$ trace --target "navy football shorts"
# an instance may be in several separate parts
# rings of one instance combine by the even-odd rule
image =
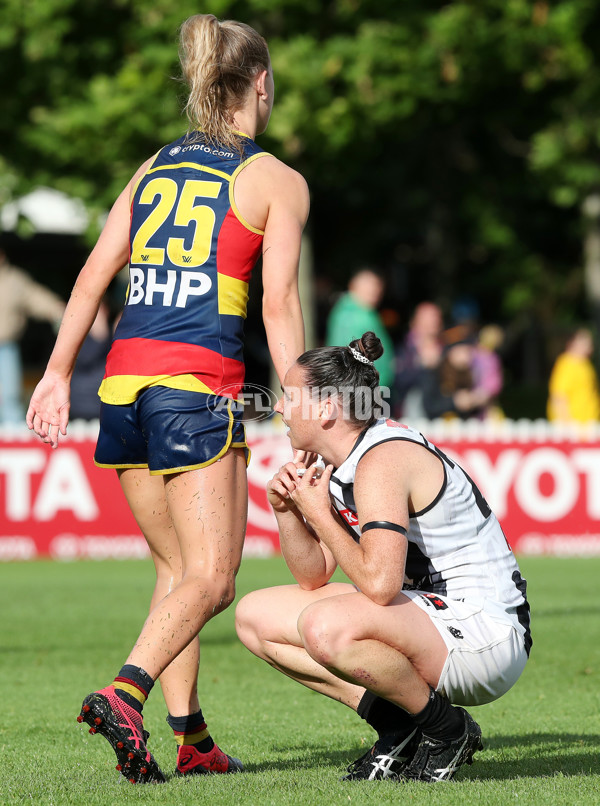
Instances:
[[[123,405],[101,404],[100,429],[94,460],[97,466],[111,468],[149,468],[150,474],[166,474],[201,468],[209,465],[221,458],[229,448],[244,448],[248,462],[250,453],[247,446],[241,408],[231,400],[218,396],[154,385],[142,391],[134,403]]]

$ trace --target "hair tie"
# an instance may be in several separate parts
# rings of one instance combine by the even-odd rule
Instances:
[[[361,352],[350,346],[348,348],[355,359],[365,364],[373,366],[373,362],[366,357]]]

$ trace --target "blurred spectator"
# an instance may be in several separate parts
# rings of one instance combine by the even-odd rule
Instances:
[[[21,355],[19,343],[29,318],[47,321],[57,328],[64,312],[65,304],[56,294],[32,279],[25,271],[10,264],[4,251],[0,248],[0,423],[5,424],[24,423],[24,409],[22,403],[22,388],[23,384]]]
[[[569,338],[564,350],[558,357],[552,370],[549,385],[549,395],[547,411],[549,420],[565,422],[587,422],[600,420],[600,400],[597,375],[591,360],[594,346],[591,331],[586,328],[579,328]]]
[[[424,372],[437,368],[441,359],[443,346],[441,336],[443,328],[443,318],[441,310],[435,303],[425,301],[415,307],[408,332],[396,353],[396,371],[395,386],[397,414],[407,418],[417,418],[425,416],[423,401],[422,377]]]
[[[391,389],[394,378],[394,358],[392,341],[377,310],[382,299],[385,288],[384,279],[371,268],[362,268],[351,277],[347,292],[340,297],[331,310],[327,323],[326,346],[346,345],[354,339],[359,338],[367,331],[373,331],[381,341],[384,348],[384,354],[374,363],[380,375],[380,385]]]
[[[105,371],[105,362],[111,345],[112,337],[109,316],[110,311],[107,303],[103,301],[100,306],[97,316],[84,342],[78,355],[71,381],[71,394],[70,417],[71,421],[77,419],[91,420],[99,418],[100,410],[100,399],[98,395],[98,390]]]
[[[487,418],[499,418],[503,416],[497,399],[503,387],[503,372],[502,363],[498,352],[504,340],[504,333],[501,327],[494,324],[482,326],[479,332],[477,340],[477,345],[473,355],[472,367],[474,388],[481,392],[483,409],[482,415]]]
[[[485,401],[485,395],[475,388],[472,368],[475,348],[471,341],[466,340],[452,343],[445,348],[442,359],[438,366],[424,370],[420,380],[425,416],[430,419],[459,417],[465,419],[480,415]]]
[[[446,339],[448,343],[465,339],[475,339],[479,328],[480,307],[478,301],[469,295],[464,295],[455,300],[452,306],[451,313],[451,327],[446,333]]]

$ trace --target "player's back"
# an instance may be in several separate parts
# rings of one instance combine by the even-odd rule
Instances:
[[[243,324],[246,314],[250,275],[260,250],[263,233],[246,223],[235,205],[233,193],[235,178],[247,163],[265,154],[251,139],[243,138],[243,154],[207,143],[199,135],[194,138],[183,137],[161,149],[134,189],[131,210],[129,285],[126,302],[107,364],[107,378],[103,384],[103,399],[116,403],[115,395],[132,400],[139,390],[162,378],[185,374],[192,374],[211,391],[229,385],[234,395],[243,382]],[[121,383],[116,379],[126,377],[138,379]]]

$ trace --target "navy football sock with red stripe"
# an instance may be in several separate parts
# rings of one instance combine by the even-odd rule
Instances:
[[[145,702],[154,684],[154,680],[140,667],[126,664],[122,668],[112,684],[118,696],[125,702],[141,714]]]
[[[170,713],[167,717],[167,721],[174,732],[176,742],[180,746],[194,746],[199,752],[204,754],[210,752],[214,746],[214,742],[209,732],[201,710],[194,714],[182,716],[172,716]]]

